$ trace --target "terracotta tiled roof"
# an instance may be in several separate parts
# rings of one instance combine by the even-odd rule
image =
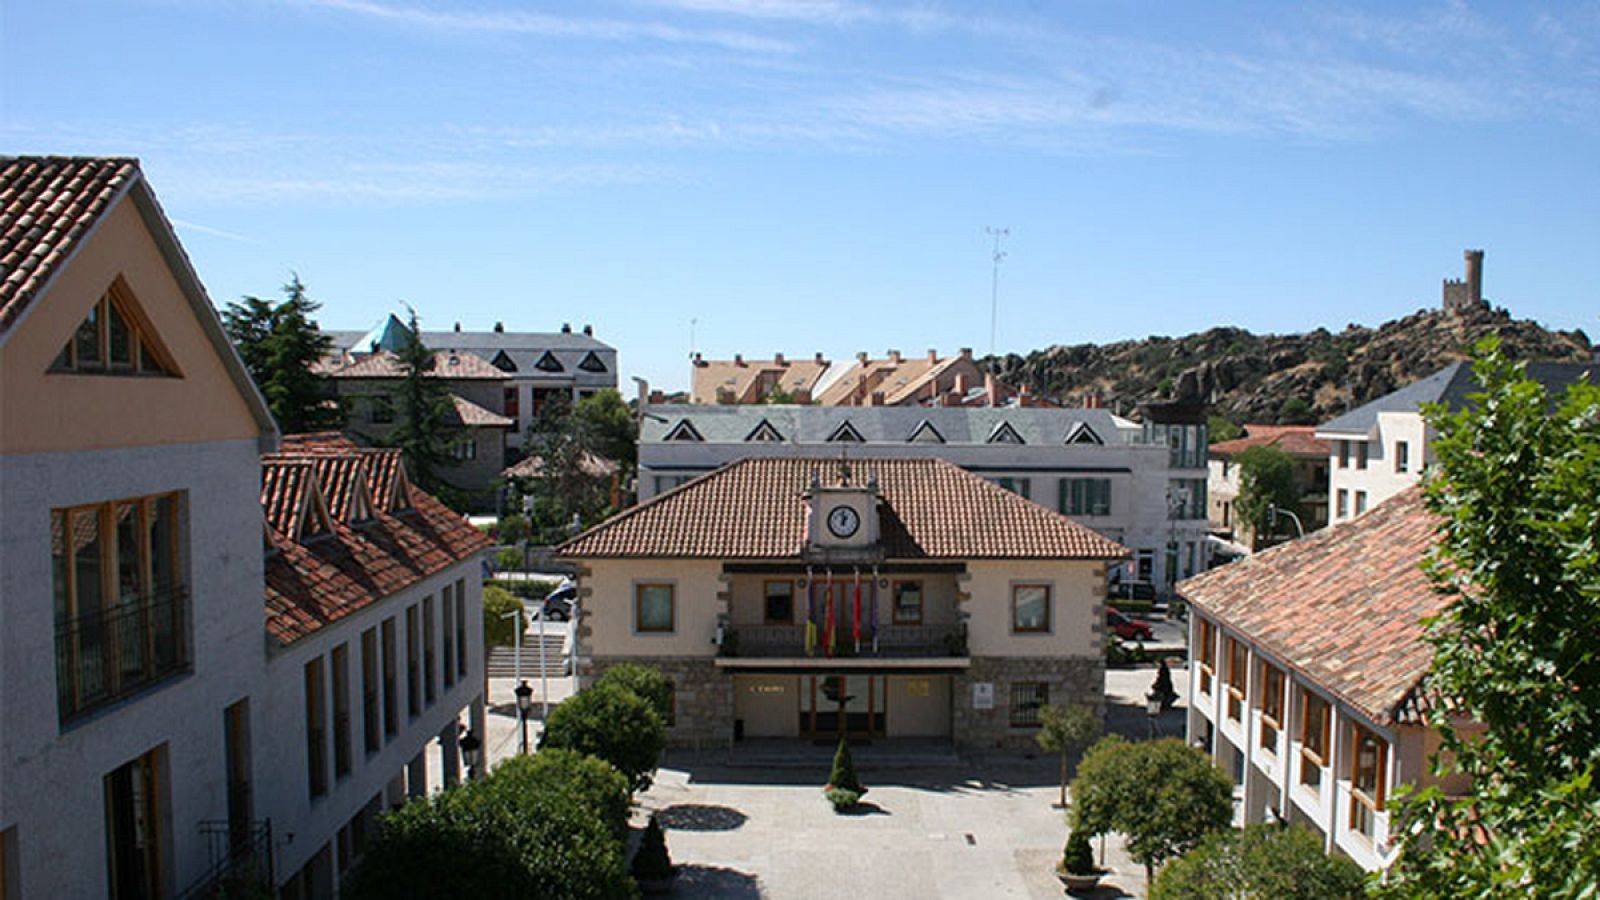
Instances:
[[[691,394],[695,403],[716,404],[723,401],[719,394],[725,392],[737,403],[758,403],[767,392],[761,382],[767,382],[789,394],[799,391],[814,392],[819,381],[828,371],[831,362],[814,358],[759,360],[741,360],[696,360],[692,368]]]
[[[427,376],[451,380],[507,380],[513,378],[510,374],[499,369],[478,355],[465,351],[439,350],[434,352],[435,364]],[[346,357],[337,362],[322,365],[321,370],[331,378],[345,378],[398,379],[404,375],[398,356],[388,351],[380,351],[357,358]]]
[[[396,490],[405,480],[395,475],[399,452],[338,447],[336,442],[312,443],[293,452],[267,455],[263,460],[263,502],[272,550],[266,560],[266,613],[268,634],[285,645],[307,636],[327,624],[403,590],[417,582],[472,558],[490,545],[490,540],[430,495],[411,488],[411,508],[394,513],[380,507],[369,521],[353,525],[335,516],[330,534],[302,542],[293,541],[294,514],[284,515],[296,496],[303,498],[319,475],[323,494],[333,496],[353,489],[353,478]]]
[[[1417,688],[1432,662],[1432,649],[1423,639],[1422,618],[1440,613],[1447,599],[1435,591],[1419,563],[1438,538],[1439,519],[1424,509],[1422,487],[1413,486],[1349,522],[1340,523],[1184,581],[1177,590],[1197,608],[1383,725],[1407,715],[1401,705],[1415,709]]]
[[[1274,447],[1292,456],[1303,458],[1326,458],[1333,452],[1330,442],[1314,437],[1315,426],[1286,426],[1246,424],[1246,437],[1212,444],[1208,450],[1212,458],[1227,459],[1247,449],[1260,446]]]
[[[466,427],[493,427],[510,428],[515,426],[514,420],[491,411],[455,394],[451,394],[450,398],[452,402],[456,421],[449,423]]]
[[[285,436],[282,441],[281,454],[286,456],[327,455],[342,456],[354,452],[359,453],[365,464],[365,478],[370,498],[376,508],[393,512],[411,506],[411,488],[405,474],[401,452],[397,449],[362,447],[341,432],[317,432]]]
[[[138,160],[124,158],[0,157],[0,333],[7,331],[61,265],[73,252],[96,220],[124,190],[139,177]]]
[[[826,483],[840,483],[839,459],[755,458],[735,462],[626,511],[563,544],[558,552],[570,558],[636,557],[785,559],[801,557],[807,523],[805,492],[815,473]],[[887,559],[1112,559],[1127,556],[1128,550],[1083,526],[941,459],[850,459],[853,484],[877,477],[881,500],[881,538]]]
[[[594,478],[608,478],[618,473],[620,467],[615,462],[585,451],[579,461],[579,468],[584,474]],[[537,456],[529,456],[502,471],[502,476],[508,478],[538,478],[543,476],[543,460]]]

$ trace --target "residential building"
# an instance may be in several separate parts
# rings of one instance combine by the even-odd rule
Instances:
[[[1450,411],[1460,410],[1469,395],[1482,389],[1474,380],[1469,362],[1461,361],[1449,365],[1431,375],[1319,425],[1314,436],[1329,443],[1328,489],[1331,506],[1330,521],[1337,522],[1357,516],[1419,481],[1425,466],[1431,462],[1432,429],[1426,425],[1420,408],[1426,404],[1441,404]],[[1582,377],[1592,383],[1600,383],[1600,363],[1527,362],[1526,373],[1555,395]]]
[[[648,663],[672,679],[676,690],[668,737],[675,744],[717,748],[756,738],[903,737],[945,738],[967,747],[1033,747],[1041,707],[1065,702],[1104,706],[1103,626],[1107,566],[1128,551],[1090,530],[940,459],[745,458],[627,510],[557,548],[560,555],[577,562],[581,617],[576,640],[580,680],[587,684],[618,662]]]
[[[473,732],[482,735],[485,723],[480,556],[490,541],[439,501],[409,485],[398,450],[363,449],[334,434],[288,438],[282,451],[262,456],[260,492],[269,535],[265,563],[267,647],[262,756],[257,766],[260,783],[274,789],[260,794],[259,813],[297,837],[276,849],[276,866],[284,898],[330,897],[341,877],[356,863],[379,814],[428,792],[426,753],[438,752],[446,786],[459,779],[459,721],[466,710]]]
[[[500,414],[512,376],[474,353],[460,350],[436,350],[427,377],[444,383],[450,403],[445,418],[436,424],[449,453],[451,465],[440,469],[439,478],[467,495],[474,509],[496,509],[497,489],[506,454],[506,437],[517,424],[513,418]],[[397,355],[385,349],[355,357],[347,353],[323,366],[347,415],[346,431],[369,443],[381,445],[399,428],[397,392],[405,371]]]
[[[1234,508],[1240,489],[1240,471],[1236,461],[1239,454],[1254,447],[1268,447],[1285,453],[1293,459],[1293,482],[1299,498],[1297,515],[1304,530],[1309,532],[1325,526],[1328,520],[1327,497],[1329,444],[1315,437],[1313,426],[1287,426],[1246,424],[1244,437],[1211,444],[1208,453],[1208,515],[1212,532],[1251,549],[1258,549],[1257,538],[1246,523],[1237,523]],[[1289,537],[1296,536],[1292,524],[1284,523]]]
[[[0,158],[0,545],[0,865],[7,897],[165,897],[187,888],[209,871],[217,829],[258,819],[247,792],[232,791],[239,762],[254,757],[234,723],[238,710],[262,716],[262,576],[258,454],[276,443],[276,426],[237,355],[135,159]]]
[[[777,392],[788,395],[794,403],[811,403],[818,384],[828,373],[831,363],[819,352],[810,360],[786,358],[784,354],[776,354],[772,360],[745,360],[742,355],[735,355],[732,360],[706,360],[698,352],[692,357],[691,378],[691,402],[698,404],[751,404],[764,403]]]
[[[270,874],[273,859],[285,896],[333,896],[333,874],[351,863],[381,793],[385,803],[425,789],[425,777],[394,778],[435,739],[453,760],[456,713],[472,705],[475,729],[482,730],[482,662],[478,558],[488,541],[404,480],[396,451],[364,451],[296,438],[280,453],[277,429],[134,159],[0,158],[0,402],[0,796],[0,894],[5,897],[204,897],[241,865]],[[367,686],[359,644],[378,619],[417,609],[425,703],[371,754],[354,724]],[[436,641],[437,686],[425,651]]]
[[[1205,425],[1202,408],[1152,404],[1144,409],[1145,424],[1124,420],[1103,409],[992,407],[835,407],[811,405],[703,406],[675,404],[643,406],[639,446],[638,495],[644,500],[728,463],[749,457],[780,458],[868,455],[889,458],[940,458],[995,482],[1032,501],[1063,514],[1134,550],[1128,562],[1112,566],[1113,582],[1148,582],[1167,590],[1180,577],[1203,571],[1207,564]]]
[[[1425,725],[1426,694],[1421,683],[1432,661],[1431,647],[1423,639],[1422,620],[1441,611],[1445,598],[1434,590],[1419,563],[1437,539],[1438,521],[1424,507],[1421,487],[1411,487],[1353,521],[1343,522],[1185,581],[1178,588],[1191,605],[1188,737],[1209,751],[1225,771],[1232,773],[1244,822],[1279,820],[1310,828],[1324,839],[1327,850],[1346,854],[1370,871],[1391,865],[1397,854],[1387,802],[1402,786],[1430,784],[1428,757],[1439,748],[1437,734]],[[1454,792],[1463,786],[1453,780],[1440,786]]]
[[[559,333],[507,332],[499,322],[488,332],[462,331],[458,323],[452,331],[422,331],[422,342],[435,351],[460,351],[476,355],[510,376],[501,386],[501,402],[478,404],[516,423],[506,434],[501,467],[519,460],[528,428],[552,402],[574,403],[603,389],[617,389],[617,350],[594,337],[592,327],[586,325],[576,333],[565,323]],[[382,350],[397,351],[406,333],[406,325],[392,315],[368,332],[329,331],[337,348],[358,358]]]
[[[939,358],[936,350],[929,350],[925,356],[904,357],[898,350],[890,350],[883,359],[874,359],[864,352],[858,353],[855,363],[830,372],[815,394],[817,404],[833,406],[998,406],[1014,402],[1020,405],[1049,405],[1029,395],[1025,386],[1019,389],[1000,382],[976,364],[970,348],[962,348],[956,356]]]

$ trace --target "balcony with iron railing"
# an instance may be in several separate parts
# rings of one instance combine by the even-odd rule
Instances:
[[[848,626],[840,629],[831,652],[823,646],[825,636],[820,629],[815,632],[813,644],[808,647],[806,624],[796,625],[740,625],[727,628],[721,648],[722,657],[752,659],[772,659],[791,658],[934,659],[964,658],[968,656],[966,633],[964,625],[881,625],[875,632],[864,626],[859,643]]]
[[[59,716],[63,722],[123,698],[174,675],[188,671],[189,596],[186,587],[178,586],[163,590],[125,596],[120,602],[70,618],[58,618],[56,626],[56,655]]]
[[[274,881],[272,851],[272,831],[270,821],[241,821],[235,822],[206,820],[199,823],[199,830],[208,847],[208,863],[206,869],[181,893],[177,895],[176,900],[219,900],[244,897],[272,897]]]

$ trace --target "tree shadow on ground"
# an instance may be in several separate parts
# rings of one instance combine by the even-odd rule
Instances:
[[[850,807],[836,811],[838,815],[857,817],[880,815],[890,815],[891,813],[875,803],[868,801],[860,801]]]
[[[695,832],[731,831],[740,828],[747,820],[747,816],[738,810],[725,806],[690,804],[676,804],[660,810],[656,815],[663,827],[672,830]]]
[[[706,898],[710,900],[758,900],[763,896],[757,877],[736,870],[723,867],[694,864],[679,865],[679,876],[674,880],[671,895],[681,897]]]

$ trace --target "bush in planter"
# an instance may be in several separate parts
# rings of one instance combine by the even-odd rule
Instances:
[[[1065,874],[1077,876],[1091,876],[1099,873],[1094,863],[1092,850],[1087,832],[1080,828],[1074,828],[1070,833],[1065,845],[1060,868]]]
[[[861,784],[855,770],[851,753],[847,741],[841,737],[833,762],[828,785],[828,789],[838,789],[852,792],[859,796],[866,794],[868,789]]]
[[[854,807],[860,800],[861,794],[852,790],[830,786],[824,789],[824,795],[836,812],[844,812]]]
[[[1359,866],[1346,857],[1326,854],[1321,839],[1301,827],[1252,823],[1241,832],[1230,829],[1214,833],[1188,854],[1165,865],[1149,893],[1153,900],[1201,900],[1221,896],[1266,900],[1345,900],[1364,896],[1365,875]]]
[[[595,685],[614,684],[629,690],[650,703],[665,724],[672,718],[674,684],[656,668],[638,664],[624,663],[609,667],[597,681]]]
[[[630,870],[633,877],[640,881],[659,881],[675,877],[678,869],[672,864],[665,840],[663,830],[656,815],[652,814],[642,837],[641,844],[633,859]]]
[[[514,756],[496,767],[491,778],[485,780],[486,790],[554,795],[586,808],[610,829],[620,844],[626,840],[631,809],[628,780],[613,765],[599,758],[564,749],[548,748],[536,754]]]

